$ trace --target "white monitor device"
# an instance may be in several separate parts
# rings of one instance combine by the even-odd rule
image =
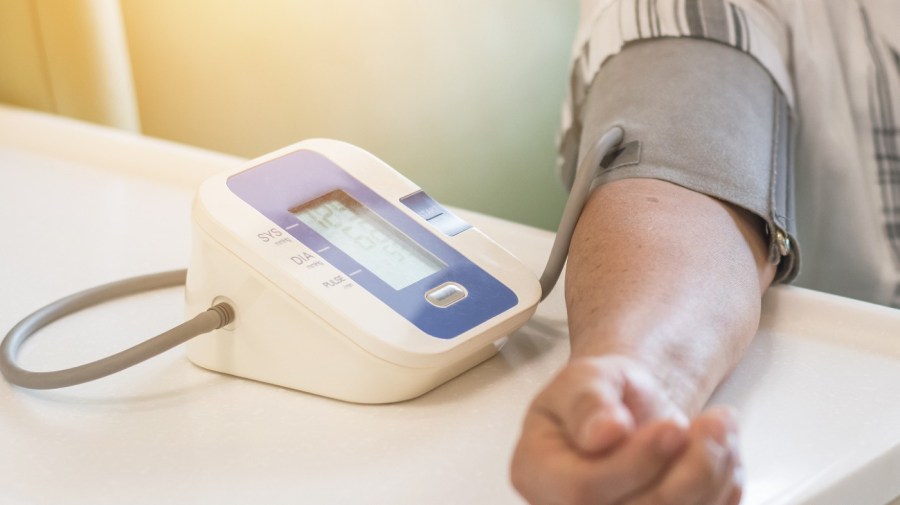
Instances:
[[[224,300],[236,308],[234,323],[188,342],[188,358],[206,368],[344,400],[365,403],[393,402],[418,396],[495,354],[500,340],[530,319],[542,294],[536,275],[499,245],[437,203],[412,182],[369,153],[351,145],[333,140],[307,140],[252,161],[249,165],[206,181],[196,195],[193,211],[193,251],[188,271],[186,312],[190,316]]]

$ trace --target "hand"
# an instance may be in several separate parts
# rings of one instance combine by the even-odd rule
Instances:
[[[573,359],[536,398],[528,411],[512,463],[511,475],[514,487],[531,503],[537,505],[664,505],[734,505],[740,502],[742,469],[738,455],[734,417],[728,409],[712,408],[690,420],[670,398],[666,390],[641,362],[627,357],[609,356]]]

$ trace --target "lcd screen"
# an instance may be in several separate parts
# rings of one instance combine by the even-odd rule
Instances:
[[[361,265],[396,290],[402,289],[442,269],[445,264],[381,217],[343,191],[337,190],[290,210],[293,215]]]

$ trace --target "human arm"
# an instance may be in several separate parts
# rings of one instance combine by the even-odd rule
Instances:
[[[535,400],[528,412],[511,470],[514,484],[532,503],[715,504],[739,500],[740,486],[735,424],[727,410],[700,411],[716,387],[731,370],[757,329],[761,296],[776,274],[773,199],[777,168],[784,168],[783,142],[788,130],[779,126],[785,110],[770,79],[751,59],[717,44],[693,41],[676,44],[635,46],[616,58],[593,85],[589,102],[585,126],[587,139],[621,119],[627,141],[642,141],[641,159],[636,165],[607,171],[580,219],[570,251],[566,290],[573,358]],[[681,66],[692,69],[703,79],[671,78]],[[669,50],[680,51],[688,47],[689,66],[679,53],[652,60]],[[780,277],[794,269],[791,262],[781,258]],[[675,178],[678,185],[659,179]]]

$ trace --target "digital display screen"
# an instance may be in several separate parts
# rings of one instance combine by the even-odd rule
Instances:
[[[442,269],[446,265],[378,215],[343,191],[337,190],[290,210],[294,216],[396,290],[402,289]]]

